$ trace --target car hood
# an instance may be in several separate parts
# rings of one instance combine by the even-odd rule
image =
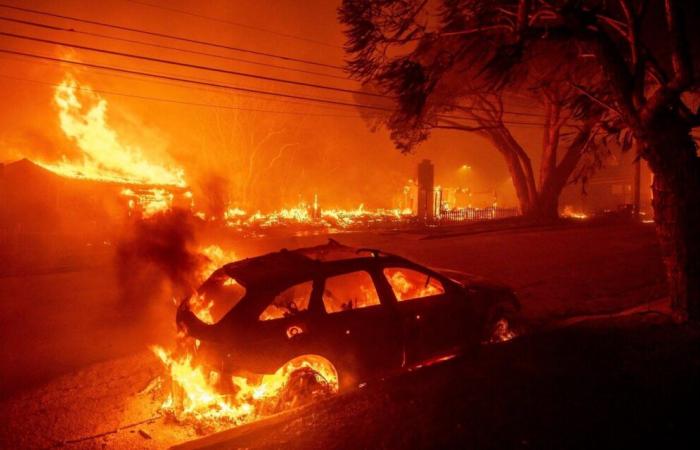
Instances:
[[[435,271],[449,278],[466,288],[485,288],[499,290],[511,290],[507,285],[490,280],[482,276],[451,269],[439,268],[431,268]]]

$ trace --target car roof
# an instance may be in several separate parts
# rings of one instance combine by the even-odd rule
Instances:
[[[279,251],[231,263],[224,266],[223,271],[238,282],[247,287],[275,287],[292,284],[310,279],[323,268],[337,262],[355,260],[393,260],[410,262],[402,258],[373,249],[360,249],[343,245],[330,238],[328,244],[291,250],[283,249]]]

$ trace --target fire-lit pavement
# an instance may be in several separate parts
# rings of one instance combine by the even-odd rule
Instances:
[[[671,448],[697,448],[700,438],[695,432],[695,414],[686,415],[700,399],[700,332],[672,324],[663,314],[648,313],[594,320],[484,349],[477,359],[457,359],[386,380],[369,383],[366,387],[293,413],[271,423],[254,424],[214,446],[187,445],[181,448],[453,448],[460,445],[470,448],[641,448],[646,444],[664,444]],[[175,425],[153,416],[156,404],[148,393],[148,382],[160,371],[150,356],[144,354],[100,364],[58,380],[2,405],[3,448],[164,448],[197,437],[192,429]]]
[[[205,447],[185,446],[181,448],[281,448],[316,449],[393,448],[558,448],[697,448],[700,443],[694,411],[700,398],[700,332],[671,324],[665,317],[653,314],[638,314],[614,319],[595,320],[557,331],[524,338],[484,350],[477,360],[458,359],[371,385],[347,396],[305,411],[285,423],[257,428],[215,446]]]
[[[505,443],[526,447],[544,436],[544,424],[552,420],[552,427],[562,427],[570,408],[574,422],[583,420],[579,433],[584,432],[583,410],[596,419],[591,427],[607,426],[601,418],[616,400],[601,377],[608,373],[618,385],[622,379],[639,380],[619,397],[626,400],[649,382],[654,389],[666,384],[662,372],[668,367],[669,382],[684,381],[697,368],[697,359],[688,358],[687,365],[679,367],[681,356],[698,348],[696,336],[673,331],[650,350],[645,338],[669,325],[647,324],[647,314],[641,326],[575,326],[552,335],[527,337],[516,343],[486,351],[481,362],[457,361],[375,385],[309,410],[298,418],[268,430],[239,437],[236,446],[275,447],[288,440],[295,447],[392,447],[457,442],[488,448],[503,438]],[[54,373],[69,372],[39,387],[9,396],[0,406],[0,446],[4,448],[32,448],[64,445],[70,448],[162,448],[198,437],[195,429],[167,423],[156,415],[159,402],[149,385],[163,369],[146,347],[153,341],[153,327],[169,328],[173,317],[158,307],[157,323],[136,323],[150,329],[142,334],[115,328],[92,335],[91,321],[102,323],[110,308],[94,306],[80,298],[82,273],[76,273],[68,286],[52,285],[55,292],[70,290],[84,307],[73,314],[82,318],[71,340],[65,337],[71,321],[60,321],[54,330],[61,338],[51,346],[51,321],[70,304],[68,295],[51,298],[51,289],[41,285],[41,276],[0,279],[0,289],[22,292],[12,307],[27,323],[27,335],[38,329],[45,338],[37,355],[28,344],[7,375],[21,378],[23,367],[59,364],[76,352],[90,350],[96,360],[106,360],[80,370],[65,365]],[[520,294],[528,322],[538,325],[563,317],[620,310],[655,299],[663,294],[661,266],[652,228],[619,224],[608,226],[583,226],[470,233],[450,237],[407,233],[351,233],[336,238],[348,244],[383,248],[434,266],[464,270],[510,284]],[[231,241],[239,257],[322,242],[327,236]],[[602,393],[598,410],[592,411],[585,401],[599,385]],[[41,300],[44,314],[34,317],[24,310]],[[103,271],[104,291],[115,288],[107,270]],[[523,427],[536,419],[543,421],[528,434]],[[22,336],[8,336],[5,342],[22,345]],[[90,302],[99,301],[99,288],[92,286]],[[589,385],[575,392],[576,382],[591,381]],[[515,431],[497,434],[498,424]],[[90,362],[84,358],[74,361],[76,368]],[[613,347],[601,337],[613,334]],[[554,432],[552,439],[567,437]],[[673,389],[684,389],[682,382]],[[538,414],[527,414],[533,407]]]

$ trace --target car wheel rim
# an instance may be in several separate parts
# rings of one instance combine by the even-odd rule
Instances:
[[[509,341],[516,337],[517,334],[509,320],[505,317],[501,317],[493,323],[491,334],[488,341],[490,343],[499,343]]]

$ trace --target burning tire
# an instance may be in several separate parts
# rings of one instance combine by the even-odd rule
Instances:
[[[290,374],[286,384],[280,393],[278,407],[280,409],[288,409],[293,408],[328,397],[337,391],[337,388],[321,374],[315,370],[309,367],[303,367],[296,370]]]
[[[327,359],[317,355],[304,355],[293,359],[279,369],[274,376],[280,379],[284,380],[272,402],[268,403],[265,413],[270,414],[301,406],[325,398],[338,392],[339,386],[337,369]]]

